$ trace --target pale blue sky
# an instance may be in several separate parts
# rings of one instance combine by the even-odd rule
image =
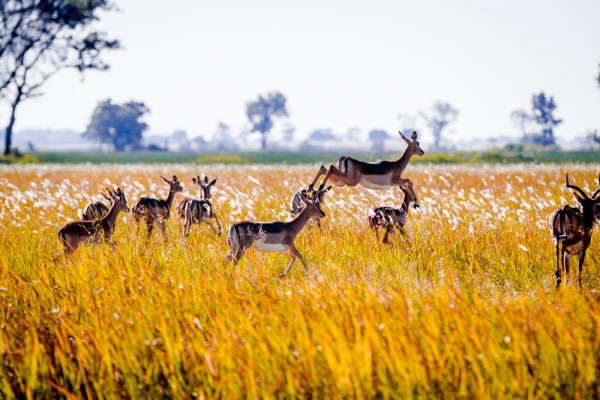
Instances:
[[[554,97],[558,107],[556,115],[565,120],[556,135],[567,138],[600,128],[600,89],[595,81],[600,64],[600,0],[408,1],[308,0],[295,2],[278,0],[115,0],[122,12],[105,14],[99,25],[122,42],[124,49],[105,56],[112,68],[106,73],[90,72],[81,80],[77,73],[64,72],[52,78],[44,88],[44,96],[23,103],[18,114],[17,131],[29,128],[84,129],[97,102],[109,97],[119,102],[133,99],[145,102],[152,111],[147,120],[151,133],[170,133],[176,129],[185,129],[190,136],[213,134],[219,120],[229,124],[236,133],[246,124],[245,103],[270,91],[280,91],[289,99],[290,122],[301,136],[316,128],[331,128],[342,134],[349,128],[398,130],[398,113],[416,114],[438,100],[448,101],[460,111],[458,122],[451,128],[458,139],[518,134],[509,117],[514,108],[529,107],[532,94],[542,91]],[[428,135],[421,122],[422,134]]]

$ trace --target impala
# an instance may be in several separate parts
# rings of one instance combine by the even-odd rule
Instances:
[[[312,199],[312,194],[315,190],[303,189],[294,195],[290,203],[290,216],[293,218],[297,216],[305,207],[306,201]],[[324,200],[324,196],[331,188],[331,186],[326,189],[319,192],[319,203],[322,204]],[[320,219],[317,219],[317,225],[321,230]]]
[[[600,201],[600,187],[589,197],[583,190],[576,186],[569,184],[568,173],[566,176],[566,187],[575,191],[573,193],[579,204],[578,208],[567,205],[561,206],[550,215],[549,225],[555,246],[556,260],[556,285],[557,289],[560,287],[562,271],[564,268],[567,278],[569,274],[570,260],[571,256],[578,255],[578,282],[580,289],[582,286],[582,273],[586,252],[591,240],[593,226],[596,219],[600,219]],[[599,187],[600,185],[600,174],[599,176]],[[562,267],[560,264],[562,258]]]
[[[161,176],[162,180],[169,185],[169,193],[167,199],[165,200],[149,197],[143,197],[138,200],[136,204],[132,208],[132,212],[135,220],[138,225],[141,219],[145,219],[147,230],[147,238],[150,238],[155,222],[161,230],[166,241],[166,223],[170,216],[170,211],[175,194],[183,190],[175,175],[173,175],[173,180],[170,181]]]
[[[253,246],[258,250],[266,252],[285,252],[291,259],[289,264],[280,277],[286,276],[292,268],[296,258],[299,258],[306,271],[308,267],[303,257],[294,244],[295,239],[299,233],[310,219],[315,218],[319,219],[325,217],[325,213],[321,210],[319,197],[323,195],[320,190],[314,192],[309,199],[302,198],[302,201],[305,205],[304,209],[291,222],[253,222],[245,221],[239,222],[230,227],[227,237],[227,243],[230,250],[227,259],[233,261],[234,267],[249,248]]]
[[[203,182],[199,176],[196,178],[192,178],[193,183],[199,186],[200,196],[199,200],[187,197],[183,199],[178,203],[177,208],[178,218],[184,221],[183,236],[188,237],[191,224],[204,222],[208,224],[214,232],[221,236],[222,232],[222,228],[217,217],[213,212],[212,203],[208,200],[211,196],[210,190],[216,182],[216,178],[209,183],[206,175]],[[210,219],[214,219],[218,227],[218,232],[214,227]]]
[[[110,239],[114,231],[117,216],[121,211],[125,212],[129,212],[124,192],[118,187],[113,193],[108,189],[112,204],[108,213],[102,218],[91,221],[77,221],[68,223],[61,228],[58,233],[58,239],[64,250],[64,255],[70,255],[78,248],[80,244],[97,244],[104,241],[114,247],[115,243]]]
[[[369,225],[375,232],[378,242],[379,240],[379,228],[384,228],[385,232],[382,243],[389,244],[389,238],[390,234],[395,239],[395,227],[397,226],[401,234],[405,235],[404,226],[406,222],[410,203],[417,199],[411,182],[410,184],[399,186],[404,193],[404,200],[401,208],[383,207],[377,207],[370,212],[367,218]]]
[[[103,193],[100,194],[108,201],[109,206],[106,206],[102,201],[97,201],[86,206],[82,216],[82,221],[89,221],[101,218],[107,214],[109,210],[109,208],[112,204],[112,198],[108,197]]]
[[[326,175],[319,189],[323,189],[327,181],[330,180],[337,186],[355,186],[359,184],[370,189],[387,189],[393,186],[399,186],[408,183],[409,180],[401,177],[411,157],[416,154],[420,156],[424,155],[424,151],[420,147],[417,137],[417,133],[413,132],[411,139],[406,138],[400,131],[399,133],[402,139],[407,143],[407,147],[401,157],[395,161],[383,161],[376,163],[363,162],[350,157],[344,156],[339,159],[335,165],[331,165],[328,170],[323,164],[308,189],[312,189],[318,179],[322,175]],[[415,197],[414,203],[414,207],[418,207],[418,201]]]

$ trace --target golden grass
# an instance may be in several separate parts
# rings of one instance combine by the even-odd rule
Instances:
[[[185,187],[184,194],[197,194],[190,177],[203,173],[218,177],[212,203],[225,228],[238,220],[286,220],[291,196],[311,179],[317,167],[178,166],[35,166],[0,167],[0,304],[0,397],[29,397],[234,398],[334,398],[479,397],[483,398],[548,397],[599,398],[600,310],[598,302],[600,247],[597,232],[587,255],[582,294],[577,290],[576,275],[558,293],[554,288],[554,253],[547,226],[548,215],[559,205],[574,200],[564,185],[565,170],[587,192],[595,189],[600,166],[409,166],[406,176],[413,180],[422,208],[409,210],[408,238],[397,237],[395,246],[378,245],[365,220],[370,207],[401,204],[399,190],[373,191],[362,188],[334,188],[327,196],[322,232],[314,226],[300,233],[296,243],[310,267],[306,273],[298,261],[286,279],[277,278],[289,260],[286,256],[249,251],[235,270],[225,261],[227,250],[224,236],[215,236],[206,225],[193,226],[187,242],[181,242],[181,226],[175,218],[169,221],[169,241],[165,243],[158,232],[145,244],[130,215],[120,215],[114,239],[118,243],[114,253],[107,245],[80,248],[69,262],[53,263],[60,250],[56,235],[61,225],[78,217],[87,203],[108,185],[124,187],[130,206],[142,195],[166,196],[167,187],[158,177],[176,174]]]

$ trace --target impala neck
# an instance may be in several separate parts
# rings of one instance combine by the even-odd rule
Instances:
[[[404,170],[408,164],[413,154],[414,154],[409,145],[405,150],[403,154],[395,163],[398,164],[401,169]]]
[[[121,210],[121,209],[116,207],[117,203],[113,203],[108,213],[107,214],[103,219],[107,222],[110,227],[114,227],[115,225],[116,219]]]
[[[407,215],[410,207],[410,203],[411,201],[408,195],[405,193],[403,202],[401,208],[404,212]]]
[[[169,192],[168,196],[166,200],[168,210],[169,208],[170,210],[173,201],[174,199],[175,194],[175,190],[171,188]]]
[[[313,215],[311,210],[309,210],[309,206],[306,206],[296,218],[289,222],[289,224],[296,235],[300,232]]]

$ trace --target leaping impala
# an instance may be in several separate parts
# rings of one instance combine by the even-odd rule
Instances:
[[[162,180],[169,185],[169,194],[166,200],[149,197],[141,197],[132,208],[132,212],[136,223],[139,223],[141,219],[145,219],[147,230],[147,237],[149,240],[155,223],[158,225],[162,232],[164,238],[166,241],[166,223],[170,216],[170,210],[176,193],[182,191],[183,189],[178,181],[177,177],[173,174],[173,180],[170,181],[161,176]]]
[[[587,249],[591,241],[592,231],[595,220],[600,220],[600,187],[594,192],[590,198],[583,190],[576,186],[569,184],[568,174],[566,174],[566,187],[574,190],[575,197],[579,203],[579,207],[573,207],[569,205],[563,205],[553,212],[550,216],[549,223],[550,231],[554,239],[556,258],[556,288],[559,289],[562,278],[562,270],[564,269],[567,276],[569,275],[570,257],[574,255],[578,255],[578,283],[581,290],[582,286],[582,274],[583,266]],[[600,174],[598,182],[600,186]],[[562,266],[559,264],[562,260]]]
[[[289,273],[297,257],[307,271],[307,266],[303,257],[294,244],[294,240],[310,219],[315,218],[319,219],[325,217],[325,213],[321,210],[319,196],[322,196],[321,190],[314,191],[310,199],[302,198],[305,207],[296,218],[289,222],[255,222],[245,221],[239,222],[230,227],[227,237],[227,243],[230,250],[227,259],[233,262],[234,267],[249,248],[253,246],[258,250],[266,252],[285,252],[291,259],[289,264],[280,277],[283,277]]]
[[[91,221],[77,221],[68,223],[61,228],[58,233],[58,239],[62,246],[64,251],[64,255],[70,255],[78,248],[80,244],[97,244],[104,240],[114,248],[115,244],[111,239],[115,227],[117,215],[121,212],[129,212],[124,192],[118,187],[113,193],[108,189],[112,204],[108,213],[102,218]]]
[[[374,230],[379,243],[379,228],[381,227],[385,229],[385,231],[382,243],[386,244],[390,244],[389,240],[389,236],[395,237],[395,227],[399,227],[397,228],[404,237],[405,233],[404,226],[407,220],[407,216],[409,212],[410,204],[417,198],[411,183],[410,184],[399,186],[404,193],[404,199],[401,208],[395,208],[383,206],[375,208],[368,214],[367,218],[369,226]]]
[[[210,192],[217,180],[216,178],[209,183],[209,179],[206,175],[202,181],[199,176],[196,178],[192,178],[193,183],[199,186],[200,197],[197,199],[187,197],[178,202],[177,209],[178,218],[184,221],[183,236],[188,237],[191,224],[204,222],[208,224],[214,232],[221,236],[222,228],[217,217],[213,212],[212,204],[208,199],[212,198]],[[218,227],[218,231],[216,230],[210,220],[214,219]]]
[[[328,170],[323,164],[308,189],[312,189],[320,176],[325,174],[325,178],[318,189],[323,189],[328,180],[339,187],[348,186],[355,186],[359,184],[370,189],[387,189],[393,186],[400,186],[408,183],[410,181],[401,176],[407,165],[413,155],[423,156],[424,152],[420,147],[417,137],[417,133],[413,132],[411,139],[406,138],[400,131],[399,133],[402,139],[407,143],[407,147],[401,157],[395,161],[383,161],[375,163],[364,162],[350,157],[344,156],[339,159],[335,165],[331,165]],[[415,197],[414,204],[415,208],[419,206],[417,199]]]

